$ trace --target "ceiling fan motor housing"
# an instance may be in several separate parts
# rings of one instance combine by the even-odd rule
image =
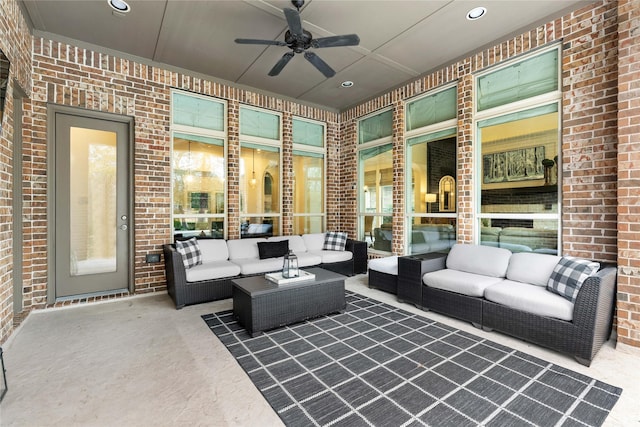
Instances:
[[[290,48],[294,50],[295,53],[301,53],[305,50],[311,47],[312,36],[310,32],[305,30],[300,34],[296,35],[292,34],[288,29],[285,34],[285,41]]]

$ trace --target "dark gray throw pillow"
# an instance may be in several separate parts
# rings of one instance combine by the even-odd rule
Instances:
[[[289,252],[289,244],[288,240],[281,240],[283,241],[265,242],[258,242],[259,258],[262,259],[282,257]]]

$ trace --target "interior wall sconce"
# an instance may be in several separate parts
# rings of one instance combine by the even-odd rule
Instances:
[[[431,213],[431,204],[436,202],[437,200],[437,194],[433,193],[425,193],[424,198],[426,206],[427,213]]]

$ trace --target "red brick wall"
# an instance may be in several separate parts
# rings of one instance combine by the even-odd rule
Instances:
[[[640,8],[637,1],[624,0],[618,2],[618,32],[619,36],[618,53],[618,158],[618,261],[618,297],[617,326],[618,342],[640,348],[640,126],[640,49]]]
[[[31,43],[31,37],[26,23],[15,0],[0,1],[0,49],[10,61],[10,73],[3,113],[0,125],[0,189],[0,345],[4,342],[13,328],[14,318],[14,308],[13,281],[14,277],[13,264],[13,215],[12,202],[14,197],[13,166],[14,134],[15,130],[14,119],[14,95],[19,90],[29,95],[31,91],[31,63],[30,59]]]
[[[457,181],[458,203],[458,241],[474,242],[474,191],[473,73],[538,48],[557,42],[563,44],[562,83],[562,204],[562,253],[610,262],[620,261],[622,290],[619,303],[624,327],[635,331],[620,329],[624,341],[640,347],[640,285],[638,281],[640,262],[640,248],[637,223],[638,211],[632,204],[640,193],[636,163],[638,159],[638,108],[638,88],[631,83],[640,77],[638,62],[640,54],[630,47],[638,46],[638,2],[630,1],[620,2],[620,26],[624,29],[618,42],[618,1],[598,2],[494,46],[340,114],[343,163],[355,165],[357,142],[356,132],[358,119],[379,109],[394,107],[394,119],[402,116],[401,102],[449,82],[458,82],[458,170]],[[395,200],[393,224],[393,251],[401,254],[404,249],[404,207],[402,198]],[[394,137],[394,176],[404,184],[404,154],[397,133]],[[626,180],[618,195],[628,206],[618,208],[624,222],[618,228],[617,197],[619,165]],[[355,170],[347,172],[354,179],[344,179],[342,191],[355,199],[356,189],[352,187],[356,174]],[[357,228],[355,209],[348,205],[341,214],[352,223],[344,228]],[[625,145],[626,152],[618,154],[618,136]],[[625,100],[618,102],[618,86]],[[401,132],[403,128],[394,122],[394,130]],[[618,66],[624,82],[618,83]],[[393,189],[402,191],[403,184],[396,184]],[[622,51],[618,60],[618,45]]]
[[[37,124],[25,139],[25,169],[29,171],[25,178],[30,186],[27,213],[33,219],[25,229],[25,239],[30,249],[28,260],[31,264],[27,278],[31,285],[25,291],[25,307],[42,307],[46,305],[47,288],[50,282],[47,272],[46,182],[47,178],[46,143],[46,107],[50,103],[126,115],[135,117],[135,146],[134,155],[135,191],[135,293],[160,291],[165,289],[163,264],[145,264],[145,253],[160,252],[162,244],[171,241],[170,122],[170,89],[174,87],[228,100],[228,184],[229,238],[239,238],[238,216],[239,212],[239,134],[238,121],[240,104],[246,104],[284,113],[284,165],[290,164],[291,146],[291,119],[295,115],[328,123],[328,148],[328,160],[330,164],[337,164],[337,114],[332,112],[231,87],[115,57],[44,39],[36,38],[33,48],[33,98],[25,103],[25,122]],[[328,197],[329,201],[337,199],[337,176],[329,178]],[[291,231],[292,211],[283,211],[285,230]],[[285,173],[284,198],[291,198],[291,183]],[[336,209],[336,202],[329,202],[329,208]]]

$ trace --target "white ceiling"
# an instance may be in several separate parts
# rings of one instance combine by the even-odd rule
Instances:
[[[125,15],[113,13],[106,0],[62,1],[50,0],[22,0],[36,34],[62,41],[77,41],[79,45],[122,52],[148,62],[160,63],[229,82],[309,103],[342,110],[430,72],[488,46],[586,5],[593,1],[561,0],[321,0],[307,0],[300,12],[304,29],[310,31],[314,38],[354,33],[360,36],[360,46],[311,49],[336,71],[336,76],[327,79],[300,55],[296,55],[277,77],[269,77],[267,73],[289,48],[276,46],[237,45],[234,38],[283,40],[287,25],[282,9],[293,5],[287,0],[128,0],[132,10]],[[473,22],[466,19],[467,12],[475,6],[485,6],[488,11],[485,17]],[[351,89],[340,88],[340,83],[347,79],[355,83]]]

